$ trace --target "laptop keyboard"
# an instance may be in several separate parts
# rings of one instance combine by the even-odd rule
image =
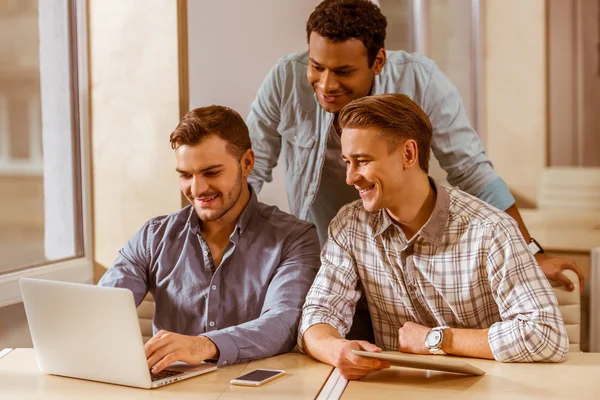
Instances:
[[[184,372],[178,371],[168,370],[164,370],[156,374],[150,372],[152,382],[182,374]]]

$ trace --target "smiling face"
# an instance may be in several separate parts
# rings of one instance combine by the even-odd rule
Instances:
[[[393,207],[398,205],[403,189],[411,171],[406,166],[404,161],[405,143],[391,150],[389,144],[377,128],[344,128],[341,138],[342,148],[342,156],[347,166],[346,183],[355,187],[358,191],[363,201],[363,205],[366,210],[372,212],[385,208]]]
[[[252,169],[254,160],[252,150],[246,150],[240,161],[228,148],[228,142],[215,135],[210,135],[205,138],[195,145],[182,145],[176,148],[177,168],[181,191],[193,206],[201,221],[216,221],[231,212],[240,200],[242,190],[247,181],[247,177]]]
[[[334,42],[321,36],[317,32],[312,32],[309,41],[309,63],[307,71],[307,78],[317,95],[318,101],[325,111],[333,113],[339,113],[343,107],[353,100],[369,95],[373,83],[374,77],[380,73],[385,62],[385,52],[382,48],[376,58],[373,66],[369,68],[369,61],[366,46],[358,39],[351,39],[341,42]]]

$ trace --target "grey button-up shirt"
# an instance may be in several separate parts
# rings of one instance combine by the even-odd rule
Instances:
[[[327,135],[335,114],[326,112],[320,105],[307,79],[308,53],[302,52],[284,57],[273,67],[260,88],[247,119],[256,158],[254,169],[248,180],[259,192],[263,183],[272,181],[272,170],[277,164],[280,155],[284,166],[288,200],[291,212],[302,219],[306,219],[320,186],[326,151]],[[432,149],[441,166],[448,174],[448,182],[504,211],[514,203],[514,199],[504,181],[498,177],[485,153],[479,137],[470,124],[457,89],[439,69],[433,61],[421,55],[398,51],[387,51],[387,60],[381,74],[375,77],[371,94],[397,93],[406,94],[426,112],[433,126]],[[334,215],[327,215],[328,220],[317,225],[326,227]],[[347,203],[355,199],[347,198]]]
[[[156,309],[153,325],[154,332],[165,330],[187,335],[203,335],[211,339],[220,350],[219,366],[252,360],[290,351],[294,347],[302,305],[320,265],[319,254],[320,249],[315,227],[275,208],[259,202],[253,192],[251,198],[239,219],[218,268],[214,264],[209,247],[200,234],[200,220],[191,205],[169,215],[150,219],[129,241],[119,253],[116,261],[98,283],[103,286],[123,287],[131,290],[138,306],[149,291],[154,295]]]

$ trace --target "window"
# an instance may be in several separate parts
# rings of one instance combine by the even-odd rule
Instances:
[[[18,279],[22,277],[36,277],[79,282],[92,282],[89,188],[89,159],[87,123],[87,78],[84,0],[0,0],[0,132],[0,307],[21,301]]]

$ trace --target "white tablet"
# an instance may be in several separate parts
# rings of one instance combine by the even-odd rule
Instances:
[[[479,376],[485,374],[485,372],[474,366],[466,362],[459,359],[453,358],[434,357],[425,355],[412,355],[397,353],[379,353],[356,350],[352,350],[353,354],[365,357],[378,359],[389,362],[391,365],[403,367],[421,369],[441,371],[475,375]]]

